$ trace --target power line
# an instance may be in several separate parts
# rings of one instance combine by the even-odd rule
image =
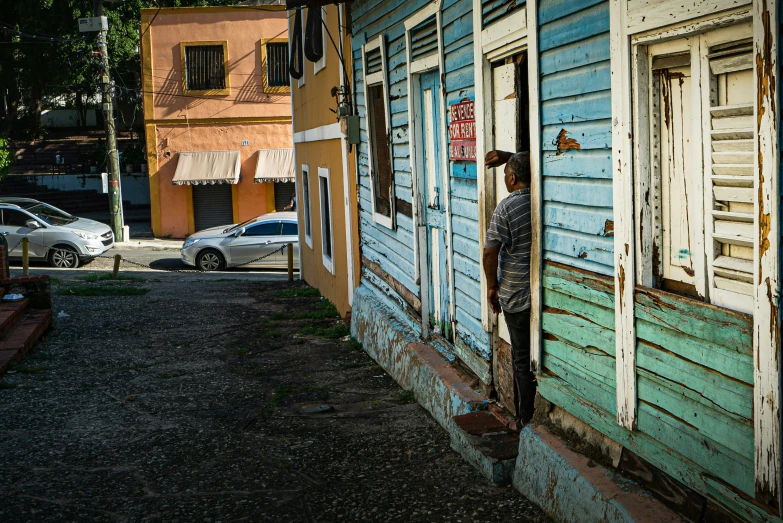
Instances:
[[[29,33],[17,30],[7,25],[0,22],[0,31],[6,32],[20,37],[49,42],[64,42],[87,41],[86,37],[65,38],[49,35]]]

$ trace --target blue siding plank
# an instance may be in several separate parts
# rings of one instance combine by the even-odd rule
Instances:
[[[563,146],[561,142],[565,142],[567,147],[577,147],[581,150],[600,149],[611,150],[611,120],[599,120],[590,122],[577,122],[566,124],[560,124],[544,126],[542,130],[542,151],[560,150]]]
[[[592,235],[545,226],[544,245],[544,250],[558,252],[565,255],[588,260],[608,266],[613,266],[613,239],[600,236]]]
[[[598,63],[545,76],[541,79],[540,88],[540,94],[542,102],[556,98],[560,98],[601,91],[609,90],[611,81],[609,60]]]
[[[553,48],[562,46],[609,31],[609,16],[608,1],[580,11],[579,15],[560,19],[540,26],[539,33],[539,39],[540,53]],[[580,2],[573,2],[580,5]]]
[[[554,152],[543,152],[543,171],[545,176],[570,177],[576,178],[611,179],[612,175],[611,168],[611,151],[596,150],[580,151],[569,151],[558,154]]]
[[[559,123],[565,123],[591,121],[611,118],[611,90],[605,90],[592,93],[578,95],[549,100],[541,106],[541,125],[549,125]]]
[[[612,236],[614,228],[613,217],[613,210],[609,208],[596,208],[551,202],[544,205],[543,220],[545,225],[593,235],[606,236]]]
[[[589,7],[605,2],[605,0],[581,0],[577,2],[570,0],[542,0],[539,5],[538,14],[538,23],[542,25],[567,17]]]
[[[587,39],[575,42],[566,46],[548,50],[540,55],[540,74],[543,76],[603,61],[610,60],[610,48],[608,35],[602,33]]]
[[[543,183],[543,197],[545,201],[553,201],[598,207],[612,207],[612,183],[611,179],[564,178],[551,176],[545,172]]]

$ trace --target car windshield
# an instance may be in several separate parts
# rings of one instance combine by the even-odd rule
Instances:
[[[256,217],[239,224],[233,226],[223,231],[224,234],[233,232],[243,227],[245,227],[256,222],[259,219]]]
[[[59,209],[44,203],[37,203],[25,209],[30,213],[41,219],[47,223],[53,225],[66,225],[74,222],[79,219]]]

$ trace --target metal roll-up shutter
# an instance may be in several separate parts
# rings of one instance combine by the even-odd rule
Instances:
[[[295,182],[276,182],[274,186],[275,210],[279,212],[283,211],[285,207],[289,204],[295,191]]]
[[[196,231],[199,231],[213,227],[233,224],[233,216],[232,187],[230,184],[216,184],[214,185],[194,185],[192,190],[193,198],[193,206],[195,227]]]

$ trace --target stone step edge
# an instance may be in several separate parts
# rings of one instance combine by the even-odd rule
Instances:
[[[20,321],[16,324],[9,334],[0,344],[0,375],[4,374],[8,369],[11,362],[18,362],[28,353],[35,344],[51,326],[52,318],[52,313],[51,309],[37,309],[31,311]]]
[[[615,471],[611,471],[569,448],[565,442],[541,425],[529,424],[520,433],[519,453],[513,476],[513,485],[523,495],[540,506],[557,521],[597,521],[616,523],[646,522],[655,523],[683,522],[683,518],[665,505],[648,491],[633,481]]]
[[[476,447],[467,433],[460,428],[453,417],[487,409],[490,400],[474,389],[437,349],[430,345],[415,340],[415,334],[407,323],[396,321],[388,307],[383,303],[365,286],[360,286],[355,295],[351,322],[352,336],[363,343],[366,352],[404,389],[413,392],[418,403],[428,411],[438,424],[448,432],[451,440],[451,447],[480,472],[494,485],[510,481],[515,461],[513,459],[501,461],[482,454]]]
[[[25,298],[25,299],[15,302],[0,302],[0,340],[2,340],[13,328],[23,316],[28,309],[31,300]]]

